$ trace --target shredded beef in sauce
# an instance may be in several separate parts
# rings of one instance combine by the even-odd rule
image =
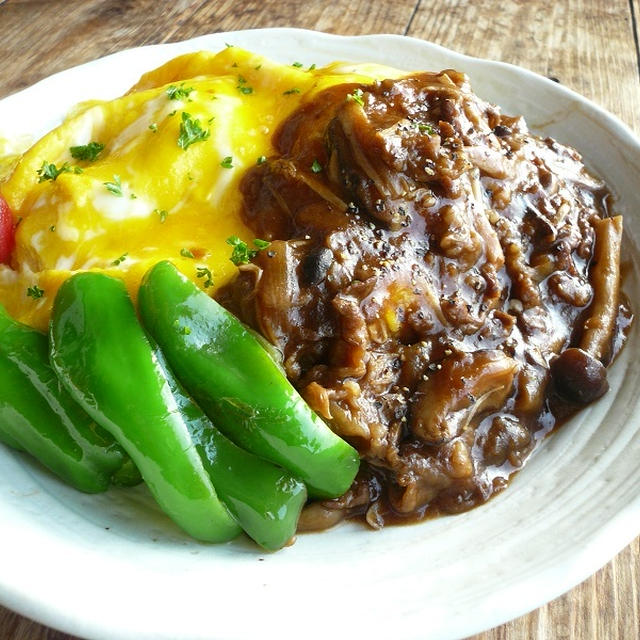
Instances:
[[[373,526],[470,509],[500,491],[557,421],[603,394],[608,389],[605,367],[620,348],[631,316],[619,291],[621,218],[608,216],[609,192],[600,180],[587,173],[576,150],[530,134],[522,118],[507,117],[472,93],[465,75],[450,70],[368,85],[343,85],[327,89],[292,115],[276,134],[277,155],[248,172],[242,184],[245,221],[258,237],[272,241],[223,293],[220,299],[282,352],[287,375],[316,412],[360,451],[363,462],[354,486],[341,498],[308,506],[300,524],[303,529],[323,529],[346,517],[361,515]]]

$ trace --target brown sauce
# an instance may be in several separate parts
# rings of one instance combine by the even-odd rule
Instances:
[[[619,290],[621,219],[609,217],[610,196],[605,184],[587,172],[576,150],[530,134],[522,118],[509,117],[473,94],[464,75],[450,70],[364,86],[334,86],[304,105],[285,122],[275,137],[278,154],[244,176],[244,219],[258,237],[272,241],[221,295],[221,300],[283,352],[286,373],[315,411],[361,452],[362,468],[351,490],[341,498],[307,506],[300,528],[323,529],[346,517],[362,516],[373,527],[470,509],[503,489],[543,437],[580,407],[606,392],[606,367],[623,344],[631,314]]]

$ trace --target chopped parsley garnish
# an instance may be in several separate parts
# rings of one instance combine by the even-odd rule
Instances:
[[[363,93],[363,92],[360,88],[356,88],[348,97],[349,98],[356,102],[361,106],[364,106]]]
[[[314,159],[314,160],[311,166],[311,171],[314,173],[319,173],[321,172],[323,168],[322,166],[317,159]]]
[[[55,232],[56,228],[56,225],[52,225],[49,227],[49,231],[51,232]]]
[[[168,214],[167,210],[155,208],[154,213],[158,215],[162,224],[167,218]]]
[[[262,64],[259,64],[253,68],[256,70],[260,70],[262,66]]]
[[[316,69],[316,64],[314,63],[309,66],[308,71],[311,71]]]
[[[295,87],[283,92],[283,95],[299,94],[300,93],[300,89],[296,87]]]
[[[166,92],[170,100],[183,100],[189,98],[190,93],[194,91],[194,87],[186,87],[184,83],[178,86],[172,84],[167,88]]]
[[[211,271],[206,267],[196,267],[197,274],[197,278],[203,278],[205,279],[203,283],[204,288],[208,288],[214,284]]]
[[[252,249],[243,241],[237,236],[231,236],[225,241],[234,248],[230,260],[237,266],[244,264],[248,264],[261,250],[269,246],[270,242],[259,239],[254,239],[253,243],[257,249]]]
[[[155,123],[150,124],[148,128],[154,133],[155,133],[158,131],[158,127],[157,123],[153,122]]]
[[[247,95],[253,93],[253,88],[247,85],[246,80],[243,76],[239,75],[238,78],[238,84],[235,88],[243,94]]]
[[[36,170],[39,177],[38,182],[40,183],[49,180],[54,182],[61,173],[70,173],[72,170],[68,162],[66,162],[58,169],[55,164],[44,161],[40,169]]]
[[[304,66],[303,65],[301,62],[294,62],[293,61],[292,66],[296,68],[300,68]]]
[[[225,241],[234,248],[233,249],[230,259],[234,265],[248,264],[252,257],[258,253],[253,250],[249,249],[248,244],[236,236],[231,236]]]
[[[83,169],[80,167],[79,166],[75,166],[73,169],[73,173],[76,174],[81,174],[83,173]]]
[[[114,266],[118,266],[127,259],[128,253],[125,253],[111,263],[113,267]]]
[[[120,175],[114,174],[113,177],[113,181],[108,181],[103,183],[107,190],[114,195],[120,197],[124,196],[123,195]]]
[[[74,146],[70,147],[69,151],[74,159],[92,162],[96,160],[98,156],[103,150],[105,146],[104,144],[93,141],[86,145]]]
[[[227,156],[221,161],[220,166],[224,168],[229,169],[233,168],[234,165],[232,164],[233,160],[232,156]]]
[[[180,131],[178,139],[178,146],[185,150],[192,144],[208,139],[210,135],[210,131],[202,128],[198,119],[194,119],[188,112],[182,112],[182,121],[180,125]]]
[[[266,156],[262,155],[258,157],[256,163],[258,165],[264,164],[267,160]]]
[[[190,250],[186,248],[182,248],[180,252],[180,255],[187,258],[191,258],[191,259],[195,258],[194,254]]]
[[[231,48],[235,45],[231,44],[225,42],[225,46],[228,48]]]
[[[32,286],[27,288],[27,295],[35,300],[40,298],[44,295],[45,291],[36,285]]]
[[[426,134],[432,135],[437,134],[435,130],[430,124],[426,123],[417,123],[418,130],[423,133],[428,133]]]
[[[175,115],[177,111],[178,110],[174,110],[172,111],[167,115],[170,117],[176,116]]]
[[[187,326],[181,326],[179,321],[176,319],[174,322],[174,326],[175,328],[178,332],[179,333],[183,335],[189,335],[191,332],[191,328]]]

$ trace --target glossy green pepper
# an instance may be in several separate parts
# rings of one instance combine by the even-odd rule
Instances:
[[[67,483],[82,491],[93,493],[106,490],[111,482],[130,484],[140,480],[127,455],[110,434],[99,427],[80,407],[60,385],[49,362],[49,349],[46,335],[13,320],[0,305],[0,439],[11,446],[27,451]]]
[[[193,401],[173,374],[159,348],[156,355],[169,382],[173,394],[188,426],[191,437],[221,499],[246,533],[259,544],[269,550],[276,550],[285,545],[295,534],[300,513],[306,501],[307,493],[305,485],[287,471],[240,448],[215,428],[207,416]]]
[[[163,510],[180,526],[194,538],[209,542],[225,541],[234,538],[241,530],[220,500],[193,442],[187,425],[152,346],[137,319],[135,311],[122,281],[99,273],[82,273],[73,276],[62,285],[54,303],[50,332],[51,360],[60,380],[84,409],[124,447],[136,464],[150,490]]]
[[[3,431],[3,427],[0,422],[0,442],[16,450],[20,451],[24,451],[24,447],[16,440],[11,437],[8,433]]]
[[[290,470],[305,482],[310,494],[315,497],[335,497],[343,494],[350,486],[358,470],[359,460],[357,452],[337,435],[308,407],[252,333],[233,316],[165,261],[157,264],[146,274],[139,291],[138,305],[143,322],[160,346],[177,376],[198,403],[221,430],[241,447]]]

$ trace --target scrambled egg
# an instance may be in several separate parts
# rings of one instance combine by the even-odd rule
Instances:
[[[153,263],[169,257],[186,276],[211,293],[229,281],[236,271],[226,239],[234,234],[252,245],[253,236],[240,219],[241,201],[238,186],[244,171],[274,152],[271,140],[274,129],[303,102],[330,85],[349,82],[367,83],[405,73],[375,65],[351,65],[336,63],[321,69],[297,64],[281,65],[232,46],[218,53],[204,52],[183,55],[144,75],[126,95],[113,101],[84,103],[76,107],[66,120],[16,159],[6,153],[0,164],[9,174],[0,184],[0,194],[7,202],[17,223],[16,244],[10,267],[0,264],[0,301],[14,317],[37,328],[46,329],[56,289],[75,271],[98,270],[123,278],[134,299],[142,276]]]

